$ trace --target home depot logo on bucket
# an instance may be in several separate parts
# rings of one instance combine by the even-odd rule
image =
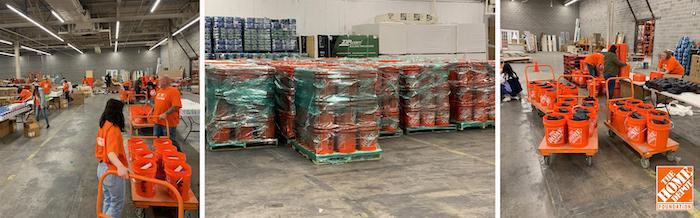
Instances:
[[[656,142],[657,135],[656,131],[649,131],[647,135],[647,143],[650,144],[655,144]]]
[[[583,133],[581,129],[576,129],[569,131],[569,143],[573,144],[575,143],[579,143],[582,139],[582,135]]]
[[[694,166],[657,166],[656,171],[656,211],[670,211],[689,210],[693,208],[694,192],[693,194]]]
[[[564,136],[564,128],[558,128],[550,132],[547,139],[549,143],[556,143],[561,141]]]

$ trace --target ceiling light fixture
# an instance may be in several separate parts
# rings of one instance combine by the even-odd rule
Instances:
[[[15,57],[15,55],[10,53],[2,52],[0,52],[0,55],[10,56],[11,57]]]
[[[154,49],[162,44],[168,40],[168,38],[166,38],[162,40],[150,48],[149,51],[153,50]]]
[[[199,21],[199,17],[197,17],[197,18],[193,20],[172,34],[172,36],[174,36],[180,33]]]
[[[51,10],[52,15],[56,18],[62,23],[66,22],[55,12],[56,11]]]
[[[564,4],[564,6],[568,6],[574,3],[580,1],[578,0],[572,0]]]
[[[114,50],[115,54],[117,52],[118,42],[119,41],[115,41]]]
[[[115,39],[118,39],[119,37],[120,21],[117,21],[116,24],[116,30]]]
[[[52,36],[58,39],[62,42],[64,42],[64,40],[54,33],[50,31],[49,30],[38,23],[21,12],[8,4],[6,4],[6,7],[13,11],[40,28],[48,33]]]
[[[36,52],[40,54],[48,55],[52,55],[53,54],[36,49],[25,46],[21,46],[22,49],[26,49],[27,50]]]
[[[159,4],[161,0],[156,0],[156,1],[150,10],[150,13],[153,13]]]
[[[83,52],[72,45],[73,44],[68,43],[67,45],[73,49],[77,51],[81,54],[85,54]]]

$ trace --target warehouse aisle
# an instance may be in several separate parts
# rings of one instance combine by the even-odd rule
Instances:
[[[365,217],[445,217],[449,216],[480,217],[494,217],[494,128],[484,130],[478,129],[459,132],[413,135],[379,141],[384,151],[383,160],[336,165],[317,166],[288,147],[217,152],[208,152],[206,161],[207,179],[207,217],[306,217],[315,216],[338,217],[356,216]]]
[[[29,139],[22,136],[22,127],[17,128],[18,132],[0,140],[0,163],[6,170],[0,171],[0,213],[7,217],[93,217],[95,213],[95,200],[97,192],[96,162],[94,155],[94,146],[98,120],[106,101],[110,97],[117,98],[118,96],[97,95],[86,99],[85,105],[73,106],[58,112],[51,112],[50,117],[51,129],[45,129],[43,119],[40,123],[43,129],[40,137]],[[199,169],[199,155],[191,146],[182,146],[193,169]],[[199,170],[194,170],[192,177],[192,188],[197,194],[199,189]],[[133,205],[127,200],[123,217],[134,217]],[[171,211],[164,211],[158,210],[157,214],[169,213]],[[126,200],[131,198],[127,190]],[[153,215],[151,210],[147,210],[147,214]]]
[[[564,217],[630,217],[649,216],[672,217],[690,217],[689,213],[656,212],[654,204],[654,192],[655,186],[654,167],[661,164],[672,164],[663,156],[656,156],[651,159],[650,169],[644,169],[640,167],[638,154],[624,144],[621,139],[607,137],[607,129],[599,118],[599,152],[594,158],[592,167],[585,166],[584,155],[554,155],[550,166],[546,166],[537,151],[537,147],[542,140],[543,132],[542,118],[533,112],[527,100],[501,103],[501,180],[502,216],[507,217],[555,216]],[[681,164],[692,165],[700,163],[700,148],[690,140],[697,131],[694,127],[700,119],[696,117],[672,118],[676,124],[671,136],[682,144],[679,153],[682,158]],[[544,54],[535,56],[543,63],[562,63],[561,55]],[[522,71],[524,64],[513,64],[514,69],[521,77],[521,81],[525,88],[525,80]],[[606,110],[603,104],[600,111]]]

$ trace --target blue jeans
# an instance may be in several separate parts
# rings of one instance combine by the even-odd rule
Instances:
[[[615,80],[610,80],[608,84],[608,91],[610,98],[611,98],[615,97],[613,96],[615,85]],[[616,77],[613,75],[605,74],[604,77],[606,80],[612,77]]]
[[[176,140],[176,127],[167,127],[159,124],[155,124],[153,128],[154,133],[152,134],[155,136],[163,136],[167,135],[166,128],[168,128],[170,133],[170,138],[172,142],[172,144],[176,147],[179,152],[182,152],[182,150],[178,144]]]
[[[121,217],[121,214],[124,206],[125,186],[125,180],[121,178],[116,175],[108,175],[105,179],[103,183],[102,189],[103,193],[102,206],[102,213],[117,218]],[[106,163],[99,163],[97,168],[97,172],[98,180],[108,169]]]
[[[36,119],[39,120],[39,116],[42,115],[44,118],[46,122],[46,125],[49,126],[48,114],[48,110],[45,108],[41,108],[37,106],[36,108],[35,106],[36,115]]]
[[[597,70],[595,66],[588,64],[586,64],[589,72],[591,76],[596,77],[597,73]]]

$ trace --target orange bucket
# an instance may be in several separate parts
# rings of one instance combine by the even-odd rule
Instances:
[[[172,141],[168,138],[158,138],[153,140],[154,146],[156,149],[157,151],[158,147],[163,146],[172,145]]]
[[[377,149],[378,141],[377,143],[379,131],[376,125],[371,125],[373,126],[363,126],[359,128],[359,140],[358,138],[359,144],[359,150],[364,151],[373,151]]]
[[[622,107],[618,107],[614,113],[613,119],[612,122],[612,126],[617,130],[623,134],[627,134],[626,130],[627,130],[625,123],[627,117],[631,112],[632,114],[632,109],[629,108],[625,106],[620,106]]]
[[[450,120],[449,122],[450,116],[450,111],[448,110],[439,110],[436,112],[435,125],[438,126],[449,126],[450,124]]]
[[[181,195],[183,200],[185,201],[189,200],[189,195],[191,180],[190,182],[191,177],[191,173],[192,173],[190,165],[183,163],[172,165],[166,165],[165,167],[166,181],[172,185],[175,186],[178,191]],[[176,199],[175,195],[172,191],[168,191],[169,195],[172,199]]]
[[[588,145],[589,132],[590,126],[590,119],[577,121],[578,120],[568,119],[567,124],[568,132],[567,130],[568,139],[568,143],[573,147],[584,147]]]
[[[565,108],[569,109],[570,112],[574,107],[575,105],[575,103],[567,102],[564,101],[556,103],[554,108]]]
[[[633,75],[633,81],[636,82],[645,82],[646,80],[646,75],[637,73]]]
[[[541,83],[534,81],[532,81],[527,84],[528,94],[529,98],[533,101],[537,101],[537,97],[536,87]]]
[[[549,108],[553,108],[556,102],[556,93],[554,89],[545,89],[547,90],[543,90],[543,94],[540,97],[540,104],[543,106],[541,107]]]
[[[382,130],[388,132],[394,132],[398,130],[398,122],[382,122]],[[387,114],[386,114],[383,119],[389,118],[393,118],[394,121],[398,121],[399,113],[397,112],[391,112]]]
[[[405,110],[401,117],[402,125],[408,128],[417,128],[419,127],[421,122],[420,115],[420,111],[412,109],[405,109]]]
[[[610,116],[611,125],[615,117],[617,111],[619,107],[623,106],[626,104],[626,100],[621,100],[619,101],[610,102],[608,105]]]
[[[170,151],[163,153],[162,158],[163,164],[166,165],[173,164],[186,163],[186,156],[184,153],[173,151]]]
[[[143,139],[139,138],[129,138],[127,142],[128,142],[128,146],[131,146],[137,144],[145,144],[145,141]]]
[[[548,146],[557,147],[566,144],[566,115],[558,113],[551,113],[547,114],[543,117],[544,131],[544,138]]]
[[[596,134],[597,132],[597,119],[598,113],[596,108],[592,106],[583,105],[576,108],[575,111],[578,110],[586,110],[589,117],[589,134]]]
[[[242,141],[249,140],[253,139],[253,133],[255,128],[254,127],[250,127],[242,126],[235,129],[235,136],[236,140]]]
[[[338,127],[335,131],[335,145],[338,152],[343,153],[354,153],[356,150],[356,139],[357,127],[349,125]]]
[[[427,127],[431,127],[435,126],[435,117],[436,111],[433,109],[424,109],[424,110],[420,112],[420,120],[421,126]]]
[[[135,159],[135,154],[141,151],[151,152],[149,147],[145,143],[142,143],[138,144],[129,144],[128,147],[129,155],[133,161],[134,157]]]
[[[231,130],[230,128],[221,128],[217,130],[212,137],[213,141],[217,143],[222,143],[227,141],[230,140],[230,136]]]
[[[636,108],[637,105],[643,104],[643,101],[638,99],[629,99],[628,101],[627,99],[626,105],[627,107],[632,109]]]
[[[334,146],[332,142],[331,143],[332,134],[332,130],[330,129],[313,129],[312,132],[312,140],[310,140],[312,144],[312,146],[316,154],[330,154],[334,152]]]
[[[644,143],[646,139],[646,117],[636,112],[632,112],[627,115],[625,122],[625,126],[626,134],[629,139],[632,143]]]
[[[652,109],[653,110],[649,110],[649,118],[652,119],[670,119],[670,118],[667,112],[662,110]]]
[[[151,178],[155,178],[157,170],[157,166],[155,160],[151,159],[138,159],[132,161],[132,170],[135,174],[146,177]],[[151,197],[155,196],[154,184],[150,182],[143,181],[136,179],[135,184],[136,189],[135,191],[137,195],[145,197]]]
[[[573,113],[573,108],[567,107],[558,106],[554,108],[553,112],[562,114],[566,116],[566,118],[570,118]]]
[[[663,76],[663,74],[659,72],[650,72],[650,80],[652,80],[658,78],[662,78]]]
[[[666,118],[659,119],[657,118],[652,118],[647,121],[648,133],[646,139],[648,144],[652,149],[657,150],[663,150],[666,148],[668,141],[669,133],[672,125],[670,120]]]
[[[597,81],[595,80],[588,80],[587,83],[587,89],[589,94],[587,95],[594,97],[598,95],[597,84],[596,85]]]
[[[636,105],[636,106],[634,109],[635,112],[637,112],[646,117],[648,117],[649,113],[650,110],[654,109],[654,106],[650,104],[638,104],[640,105]]]
[[[155,153],[147,149],[137,149],[129,152],[132,161],[142,159],[151,159],[157,162],[158,158],[158,155]]]

